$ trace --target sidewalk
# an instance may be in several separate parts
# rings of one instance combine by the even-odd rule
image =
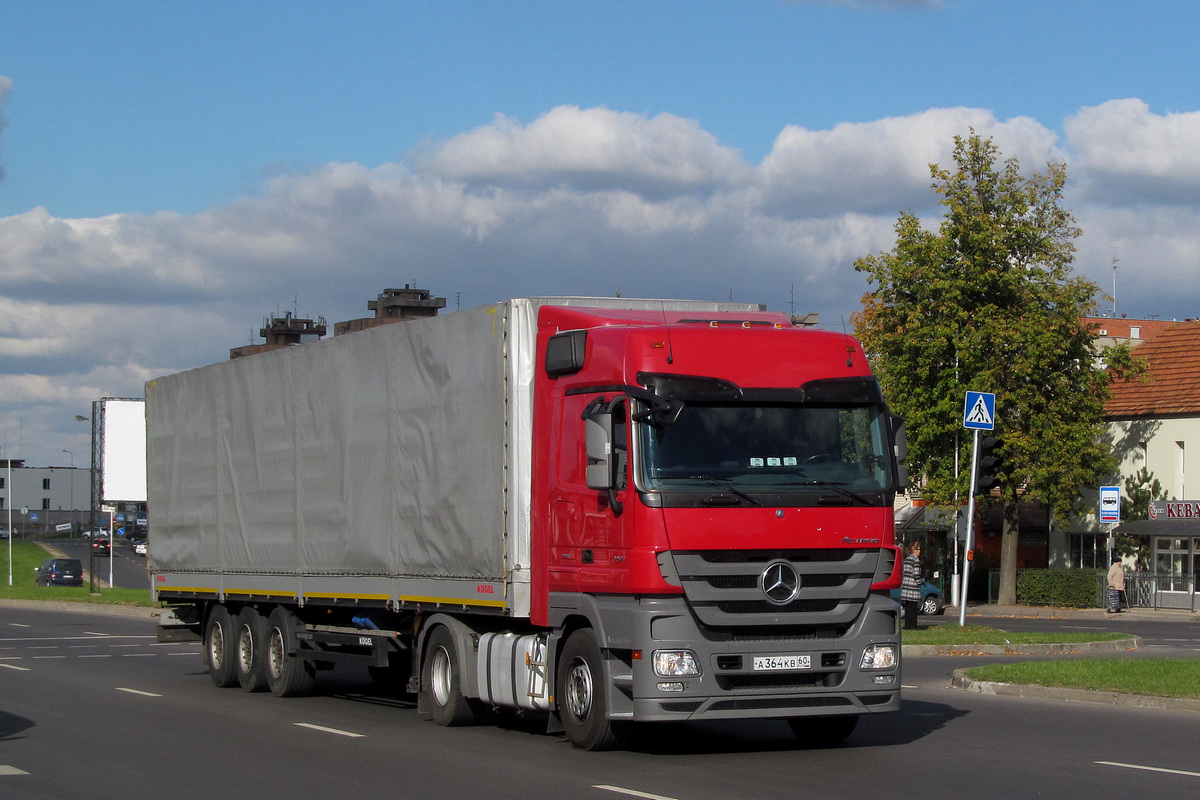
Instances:
[[[972,604],[967,607],[966,617],[970,619],[991,618],[1028,618],[1109,620],[1126,618],[1131,619],[1180,622],[1200,622],[1200,612],[1195,613],[1187,610],[1162,608],[1158,609],[1135,607],[1117,614],[1111,614],[1102,608],[1078,608],[982,604]],[[959,615],[959,609],[948,605],[943,616],[956,619]]]

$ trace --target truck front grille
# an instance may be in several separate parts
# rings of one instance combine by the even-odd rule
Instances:
[[[728,551],[696,551],[672,553],[675,569],[683,585],[687,601],[701,622],[710,627],[730,629],[797,627],[822,629],[826,632],[845,631],[857,619],[881,568],[879,548],[847,549]],[[778,562],[784,562],[794,570],[799,582],[799,589],[791,600],[781,605],[771,602],[761,586],[765,569]]]

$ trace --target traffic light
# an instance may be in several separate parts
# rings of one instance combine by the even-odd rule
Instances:
[[[987,494],[1001,483],[1000,474],[1003,468],[1003,458],[995,452],[1002,446],[998,438],[991,436],[984,436],[979,441],[976,455],[977,461],[975,494]]]

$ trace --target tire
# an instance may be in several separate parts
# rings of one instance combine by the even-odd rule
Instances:
[[[606,680],[602,654],[592,629],[580,629],[569,636],[558,658],[555,692],[560,720],[569,742],[578,749],[592,751],[619,748],[627,738],[629,727],[627,723],[613,722],[606,717],[609,687]]]
[[[445,626],[438,626],[431,633],[425,645],[422,667],[422,691],[428,692],[432,717],[437,724],[447,727],[469,725],[477,722],[483,711],[483,705],[480,701],[467,698],[462,692],[461,671],[452,633]]]
[[[235,647],[233,651],[238,683],[245,692],[261,692],[268,688],[266,664],[266,638],[267,622],[256,609],[246,605],[239,614],[237,620]]]
[[[205,662],[212,680],[218,688],[228,688],[238,684],[235,663],[235,655],[236,626],[227,608],[222,605],[216,605],[210,611],[205,628],[204,645]]]
[[[839,744],[852,734],[860,718],[856,715],[840,715],[838,716],[821,716],[790,718],[788,724],[796,738],[806,747],[819,747]]]
[[[289,650],[289,644],[299,624],[294,614],[281,607],[276,607],[269,616],[267,625],[265,663],[268,686],[272,694],[281,697],[309,696],[315,682],[315,665]]]
[[[931,594],[926,596],[922,602],[921,611],[922,615],[933,616],[938,615],[942,613],[943,607],[940,599],[937,595]]]

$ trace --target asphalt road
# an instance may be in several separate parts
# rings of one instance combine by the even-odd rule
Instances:
[[[1200,792],[1200,758],[1194,745],[1198,714],[974,695],[948,688],[950,671],[983,658],[909,658],[905,664],[903,709],[897,714],[866,718],[844,746],[802,750],[782,722],[753,722],[647,727],[629,751],[581,753],[535,720],[459,729],[442,729],[414,711],[410,698],[383,693],[352,669],[321,673],[316,697],[290,699],[214,688],[202,666],[199,643],[157,643],[152,619],[0,603],[0,796],[8,800],[84,797],[94,799],[283,798],[337,796],[364,798],[618,798],[631,796],[707,800],[825,797],[846,798],[1003,798],[1190,797]]]
[[[112,571],[113,583],[116,587],[123,588],[150,589],[150,584],[146,558],[132,552],[129,548],[127,540],[117,539],[112,549]],[[63,552],[66,557],[80,559],[85,570],[89,570],[90,539],[50,539],[47,543]],[[109,579],[109,557],[98,555],[95,559],[97,578],[107,583]]]

